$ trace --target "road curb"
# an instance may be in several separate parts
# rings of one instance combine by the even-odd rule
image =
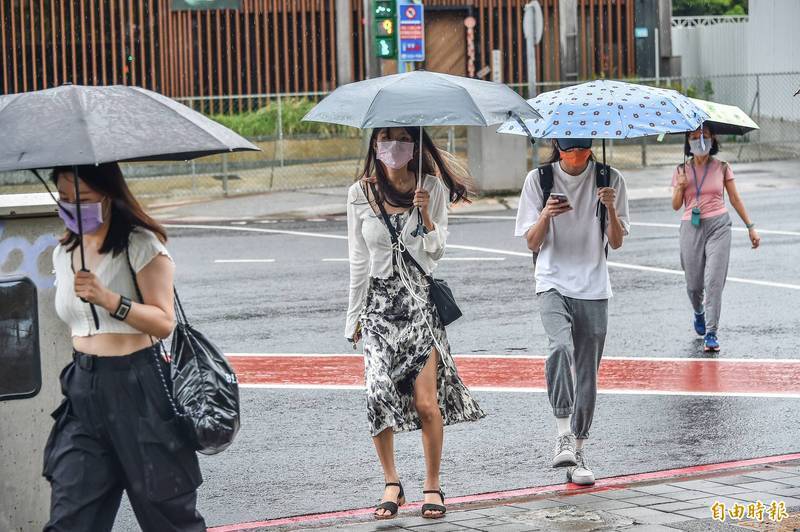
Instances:
[[[573,495],[598,493],[607,491],[627,489],[642,486],[707,479],[729,475],[733,472],[739,473],[765,470],[782,464],[795,465],[790,463],[800,461],[800,453],[789,454],[709,464],[599,479],[593,487],[582,487],[569,483],[525,488],[447,498],[448,512],[454,512],[521,503],[555,497],[568,497]],[[209,528],[209,532],[232,532],[267,529],[277,530],[290,528],[358,524],[372,521],[373,507],[294,516],[268,520],[218,526]],[[416,514],[423,502],[414,502],[404,505],[400,513],[400,517]]]

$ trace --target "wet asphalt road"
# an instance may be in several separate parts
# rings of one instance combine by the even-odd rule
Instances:
[[[346,258],[346,240],[253,232],[172,228],[170,246],[178,265],[177,283],[191,320],[227,352],[274,353],[345,353],[353,350],[343,339],[343,323],[347,302],[348,263],[328,260]],[[343,391],[246,389],[242,391],[243,428],[235,445],[219,456],[201,458],[206,482],[200,491],[200,508],[211,525],[371,505],[381,494],[382,478],[367,430],[363,392]],[[623,395],[600,395],[588,455],[598,477],[611,476],[797,451],[798,399],[784,399]],[[544,394],[484,392],[476,395],[489,416],[481,422],[447,428],[442,478],[448,496],[563,482],[562,472],[549,468],[554,426]],[[466,316],[447,329],[454,354],[544,354],[545,340],[536,310],[530,258],[473,250],[449,249],[447,257],[497,257],[503,262],[444,261],[438,273],[451,284]],[[690,324],[691,311],[680,275],[613,267],[611,273],[615,296],[611,303],[606,355],[640,357],[704,357]],[[732,282],[726,287],[720,333],[721,358],[799,358],[800,290]],[[735,232],[729,276],[752,280],[800,285],[800,236],[763,234],[762,249],[752,252],[745,232]],[[622,249],[609,254],[612,261],[632,265],[679,270],[677,228],[635,226]],[[748,194],[744,199],[759,228],[800,233],[800,189],[785,189]],[[513,220],[451,219],[449,243],[525,253],[524,241],[513,238]],[[397,460],[410,499],[420,499],[423,465],[419,432],[397,438]],[[338,217],[322,221],[289,221],[229,226],[344,236],[347,222]],[[630,203],[633,222],[678,224],[666,200],[643,200]],[[124,508],[117,529],[134,528],[131,512]],[[221,259],[275,259],[272,263],[214,263]],[[481,214],[509,216],[513,211]],[[742,226],[734,213],[734,226]]]

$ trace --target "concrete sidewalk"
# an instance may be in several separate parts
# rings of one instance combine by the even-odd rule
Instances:
[[[331,187],[329,188],[306,189],[206,200],[195,200],[149,205],[149,211],[161,221],[177,223],[204,223],[234,220],[289,219],[303,219],[339,215],[345,212],[347,187]],[[733,166],[739,190],[745,195],[752,191],[800,187],[800,158],[792,160],[737,164]],[[655,166],[637,170],[628,170],[624,173],[629,192],[629,199],[670,198],[671,177],[674,167]],[[489,195],[480,197],[470,205],[458,206],[453,211],[462,214],[504,210],[516,210],[518,197],[516,193],[505,195]],[[525,176],[519,176],[521,185]]]
[[[406,504],[396,519],[385,521],[374,521],[371,508],[211,528],[211,532],[232,532],[241,530],[374,531],[446,532],[459,530],[497,532],[550,531],[607,531],[618,530],[643,532],[749,530],[790,531],[800,530],[800,454],[782,456],[598,480],[597,486],[588,489],[568,484],[448,499],[448,513],[443,519],[430,520],[419,517],[421,503]]]

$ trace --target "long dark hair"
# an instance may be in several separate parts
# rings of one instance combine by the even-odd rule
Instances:
[[[553,139],[551,142],[551,152],[548,158],[544,162],[545,165],[552,164],[561,160],[560,153],[558,146],[557,140]],[[590,157],[590,161],[597,161],[593,151],[592,150]]]
[[[468,195],[471,194],[469,178],[465,171],[460,173],[454,166],[454,159],[451,155],[437,147],[424,129],[422,135],[423,152],[422,167],[423,174],[438,175],[447,187],[450,193],[450,202],[455,203],[462,200],[469,201]],[[378,161],[377,157],[376,142],[379,134],[387,128],[376,128],[372,132],[363,170],[358,178],[367,178],[376,175],[378,196],[375,201],[384,202],[396,207],[410,208],[413,204],[414,190],[404,194],[395,189],[387,177],[383,164]],[[420,129],[415,127],[404,127],[405,130],[413,140],[415,145],[413,157],[407,167],[416,175],[419,169],[419,151]]]
[[[118,164],[114,162],[97,165],[62,166],[54,168],[50,176],[52,182],[56,185],[60,176],[66,173],[74,173],[77,167],[77,177],[93,190],[110,199],[110,223],[108,233],[99,251],[104,254],[110,252],[116,255],[126,250],[131,232],[138,227],[153,231],[162,242],[166,242],[167,236],[165,228],[148,215],[129,189]],[[70,252],[79,245],[80,237],[68,229],[59,242]]]

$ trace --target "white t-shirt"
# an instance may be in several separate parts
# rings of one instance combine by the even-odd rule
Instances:
[[[53,258],[56,280],[55,306],[57,314],[71,329],[73,337],[86,337],[104,333],[129,334],[141,334],[141,332],[124,321],[115,320],[105,309],[97,307],[100,329],[95,328],[89,304],[81,301],[74,293],[74,273],[71,253],[60,244],[54,249]],[[164,245],[153,232],[138,226],[130,234],[127,254],[123,252],[115,256],[112,252],[106,253],[94,270],[95,274],[107,288],[138,302],[131,267],[137,274],[158,255],[163,255],[173,260]],[[73,253],[80,253],[76,248]]]
[[[611,298],[612,294],[605,253],[607,238],[604,231],[601,235],[594,161],[590,162],[585,171],[577,176],[572,176],[563,171],[558,163],[553,163],[554,183],[552,192],[565,193],[573,209],[552,219],[536,261],[535,277],[537,294],[553,289],[566,297],[585,300],[599,300]],[[522,191],[517,214],[515,236],[523,236],[537,221],[543,205],[543,195],[537,168],[527,175]],[[616,201],[617,215],[621,221],[625,236],[629,231],[629,212],[625,181],[620,173],[612,167],[609,183],[617,192]]]

